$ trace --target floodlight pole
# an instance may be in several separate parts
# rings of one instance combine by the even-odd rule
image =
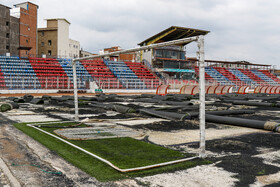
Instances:
[[[204,43],[204,38],[202,34],[198,39],[197,42],[198,42],[197,47],[198,45],[198,51],[199,71],[199,83],[200,93],[199,91],[200,107],[199,117],[200,127],[200,151],[199,155],[201,158],[205,158],[206,157],[205,150],[205,109],[205,62]]]
[[[78,95],[77,80],[76,61],[72,60],[73,76],[74,92],[74,99],[75,115],[75,121],[79,121],[78,105]]]

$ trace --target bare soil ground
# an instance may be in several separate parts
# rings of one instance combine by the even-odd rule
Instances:
[[[261,130],[210,123],[206,124],[206,140],[207,159],[213,161],[213,165],[199,166],[185,170],[145,177],[102,183],[60,158],[60,157],[32,139],[13,127],[12,124],[16,122],[50,120],[72,120],[74,111],[73,107],[61,105],[34,105],[27,103],[23,103],[20,108],[1,114],[0,115],[0,155],[14,176],[22,186],[175,186],[253,186],[257,187],[262,186],[266,186],[273,187],[280,186],[280,134],[278,133]],[[106,109],[83,106],[80,111],[80,118],[92,120],[91,123],[99,122],[123,126],[130,129],[144,133],[143,141],[145,141],[185,152],[199,153],[199,127],[195,120],[187,121],[173,121],[167,120],[141,123],[140,118],[145,118],[148,116],[137,114],[123,114],[114,112]],[[242,118],[279,121],[280,119],[280,110],[276,108],[252,107],[246,108],[254,109],[256,113],[252,115],[238,115]],[[8,184],[6,176],[2,174],[0,169],[0,186]],[[228,104],[214,105],[213,108],[226,107],[232,107]],[[123,125],[117,123],[121,118],[126,121]],[[135,120],[131,125],[127,122],[133,119],[138,119],[137,124]],[[152,104],[146,104],[151,108]],[[146,106],[143,102],[141,106]]]

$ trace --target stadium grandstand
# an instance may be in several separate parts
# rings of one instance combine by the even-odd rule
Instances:
[[[198,84],[199,76],[198,60],[195,58],[187,58],[184,46],[188,43],[184,43],[179,45],[168,46],[134,52],[133,53],[110,56],[88,60],[80,60],[77,64],[77,73],[78,89],[92,92],[97,89],[133,89],[142,90],[155,89],[162,85],[170,85],[170,88],[179,89],[185,85],[194,85]],[[73,89],[73,75],[72,60],[63,58],[42,58],[11,56],[9,54],[0,56],[0,90],[42,90],[65,91]],[[244,61],[233,62],[225,61],[205,60],[206,65],[205,70],[206,85],[230,85],[235,87],[246,86],[253,88],[259,86],[272,86],[279,85],[280,81],[273,73],[273,68],[271,65],[259,64],[255,64]],[[203,35],[207,35],[209,31],[173,26],[143,41],[138,45],[143,46]],[[103,54],[114,51],[122,51],[120,47],[105,48]]]

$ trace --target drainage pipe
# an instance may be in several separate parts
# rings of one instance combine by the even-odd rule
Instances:
[[[236,126],[246,127],[253,128],[262,129],[270,131],[280,132],[280,123],[269,121],[261,121],[257,120],[247,119],[232,117],[217,116],[217,115],[206,114],[206,121],[209,122],[224,124]]]
[[[176,113],[174,112],[157,111],[149,109],[139,109],[140,113],[142,113],[158,117],[170,120],[184,120],[185,118],[190,119],[189,116],[190,115]]]
[[[169,165],[183,162],[195,159],[195,158],[199,158],[196,156],[197,157],[192,157],[176,160],[162,163],[151,165],[140,167],[124,169],[119,168],[111,163],[111,162],[96,155],[86,150],[63,139],[55,135],[41,129],[35,126],[36,125],[40,125],[49,124],[51,123],[31,123],[33,124],[28,124],[26,125],[42,132],[55,138],[77,149],[99,160],[105,163],[110,166],[116,170],[120,172],[128,172],[144,170],[158,167],[165,166]],[[61,121],[59,122],[52,122],[55,123],[65,123],[65,121]]]
[[[188,105],[194,105],[192,102],[188,101],[184,101],[180,102],[176,101],[159,101],[159,104],[174,105],[178,105],[176,106],[181,105],[185,106]]]
[[[173,112],[157,111],[149,109],[140,109],[140,112],[143,113],[154,116],[166,119],[173,120],[180,120],[191,119],[191,118],[199,116],[199,112],[193,112],[182,114],[177,113]],[[223,115],[244,114],[251,114],[255,112],[252,110],[225,110],[223,111],[207,111],[206,114]]]
[[[262,102],[246,101],[232,101],[232,104],[239,105],[255,106],[259,106],[272,107],[280,107],[280,105],[277,103],[268,103]]]
[[[222,110],[220,111],[206,111],[206,114],[216,115],[220,116],[229,115],[233,115],[248,114],[252,114],[256,112],[252,110]],[[189,113],[191,117],[191,118],[196,117],[199,115],[198,112],[192,112],[194,113]]]

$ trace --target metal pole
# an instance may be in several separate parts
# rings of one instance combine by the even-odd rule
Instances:
[[[200,95],[199,93],[200,103],[199,117],[200,123],[200,151],[199,155],[201,158],[205,158],[206,157],[205,150],[205,66],[204,45],[204,37],[201,35],[198,40],[198,46],[199,52],[198,50],[199,68],[199,77],[200,77],[199,81]]]
[[[72,61],[73,75],[74,92],[74,97],[75,113],[75,121],[79,121],[78,106],[78,95],[77,84],[77,80],[76,65],[76,61]]]
[[[160,47],[174,45],[184,43],[190,43],[194,41],[197,41],[198,37],[193,37],[191,38],[186,38],[175,40],[154,44],[149,45],[136,48],[129,49],[120,51],[113,52],[105,54],[100,55],[96,55],[92,56],[79,58],[73,59],[73,61],[85,60],[95,58],[100,58],[108,56],[112,56],[126,53],[138,51],[142,50],[146,50],[155,48]]]

